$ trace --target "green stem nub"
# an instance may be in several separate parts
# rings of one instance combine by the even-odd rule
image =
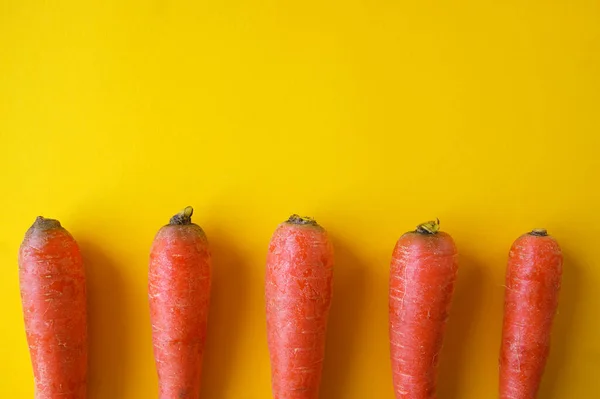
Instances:
[[[533,229],[529,234],[533,236],[539,236],[541,237],[548,236],[548,233],[546,229]]]
[[[435,234],[439,231],[440,227],[440,223],[439,219],[434,220],[436,221],[429,221],[418,225],[415,231],[418,233],[423,234],[431,234],[431,235]]]
[[[287,221],[287,223],[298,225],[312,225],[316,226],[318,225],[316,221],[312,218],[308,217],[303,217],[296,214],[292,214]]]
[[[192,223],[191,221],[191,217],[193,213],[193,209],[190,205],[175,215],[171,218],[169,224],[172,225],[188,225]]]

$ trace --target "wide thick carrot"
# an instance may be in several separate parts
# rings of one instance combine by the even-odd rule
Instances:
[[[187,207],[171,219],[169,224],[159,230],[153,242],[150,255],[148,287],[154,354],[158,377],[160,399],[198,399],[200,394],[202,361],[206,338],[211,284],[211,258],[208,241],[204,232],[199,226],[191,222],[193,208]]]
[[[271,239],[267,260],[265,293],[267,320],[268,344],[270,354],[272,381],[272,390],[274,399],[317,399],[319,394],[328,318],[332,296],[333,262],[333,248],[325,230],[312,219],[292,215],[289,220],[279,225]]]
[[[399,399],[436,399],[436,383],[439,355],[442,348],[444,332],[449,313],[458,267],[457,250],[451,236],[439,230],[439,221],[420,224],[416,230],[406,233],[400,237],[394,249],[391,264],[389,283],[389,328],[391,357],[395,395]]]
[[[19,252],[19,270],[20,288],[27,340],[29,347],[35,382],[35,399],[82,399],[86,398],[88,347],[85,274],[80,250],[75,240],[60,224],[58,220],[46,219],[40,216],[27,231]]]
[[[506,282],[503,325],[500,358],[500,399],[534,399],[538,391],[549,352],[552,324],[557,308],[562,275],[562,254],[558,243],[542,229],[537,229],[518,238],[513,244],[510,250],[506,275]]]

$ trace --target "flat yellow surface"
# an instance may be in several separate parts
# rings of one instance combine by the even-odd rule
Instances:
[[[441,362],[439,399],[497,398],[497,357],[500,341],[504,270],[508,250],[515,237],[535,227],[546,227],[561,243],[565,256],[564,284],[551,353],[540,399],[591,399],[600,397],[600,211],[600,2],[579,0],[493,1],[174,1],[50,1],[0,0],[0,317],[0,398],[33,398],[33,385],[20,305],[16,255],[23,234],[38,214],[59,219],[80,243],[88,271],[91,342],[90,399],[157,399],[146,290],[148,250],[156,230],[185,205],[195,206],[195,221],[205,228],[214,251],[214,285],[203,387],[203,399],[262,399],[271,397],[263,295],[264,262],[270,237],[277,224],[294,212],[313,216],[330,231],[336,250],[335,286],[321,399],[393,399],[387,332],[387,277],[390,257],[396,238],[419,223],[437,216],[460,248],[460,275]]]

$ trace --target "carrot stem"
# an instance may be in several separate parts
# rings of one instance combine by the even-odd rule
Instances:
[[[287,223],[291,224],[300,225],[312,225],[317,226],[318,224],[315,219],[308,217],[304,216],[300,216],[296,214],[292,214],[287,221]]]
[[[529,234],[533,236],[548,236],[548,233],[546,229],[533,229]]]
[[[440,227],[440,223],[439,219],[434,220],[436,221],[429,221],[418,225],[415,231],[418,233],[423,234],[435,234],[439,231]]]
[[[58,228],[62,226],[58,220],[45,218],[41,216],[38,216],[35,221],[31,227],[34,229],[42,230],[46,230],[54,228]]]
[[[193,213],[193,209],[191,206],[187,206],[187,207],[175,215],[171,218],[169,224],[172,225],[188,225],[192,223],[191,221],[191,217]]]

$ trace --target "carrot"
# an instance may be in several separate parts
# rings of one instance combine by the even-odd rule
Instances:
[[[518,238],[513,244],[510,250],[506,275],[506,283],[503,326],[500,356],[500,399],[534,399],[537,394],[544,370],[550,347],[550,338],[553,319],[557,309],[562,273],[562,254],[558,243],[542,229],[537,229]]]
[[[267,321],[268,345],[270,355],[273,393],[274,399],[318,399],[323,364],[327,324],[332,296],[333,262],[333,248],[325,230],[312,219],[293,214],[287,221],[279,225],[271,239],[267,259],[265,293]]]
[[[389,285],[389,328],[391,357],[395,395],[399,399],[432,399],[436,397],[436,383],[438,362],[458,269],[457,250],[451,236],[439,230],[439,221],[420,224],[415,231],[408,232],[401,236],[397,242],[392,256]]]
[[[211,282],[211,258],[208,241],[204,232],[199,226],[191,222],[192,208],[188,207],[170,219],[170,223],[159,230],[153,242],[150,255],[148,288],[154,355],[158,375],[159,399],[197,399],[200,394],[202,359],[206,341]]]
[[[82,399],[86,398],[88,347],[86,301],[86,285],[85,274],[80,250],[75,240],[61,225],[58,220],[46,219],[40,216],[27,231],[19,251],[19,272],[20,288],[26,333],[34,375],[36,399]]]

